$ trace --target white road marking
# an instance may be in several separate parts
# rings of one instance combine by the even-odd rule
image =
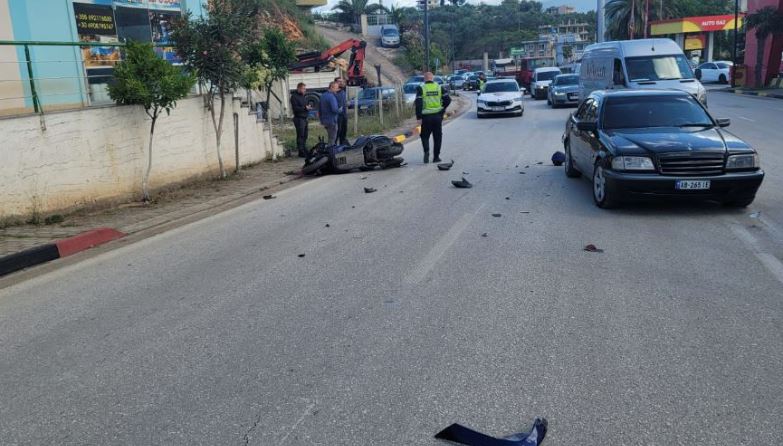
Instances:
[[[738,224],[732,224],[731,229],[738,238],[746,244],[751,251],[757,258],[778,281],[783,283],[783,262],[770,253],[764,252],[757,239],[745,228]]]
[[[416,266],[411,273],[405,280],[405,284],[414,285],[420,283],[429,273],[435,266],[439,260],[454,243],[465,229],[467,228],[475,216],[484,209],[484,204],[477,208],[475,212],[463,215],[437,242],[433,247]]]
[[[311,414],[312,409],[315,407],[316,403],[311,401],[307,406],[304,411],[300,417],[288,430],[285,436],[280,440],[279,445],[283,445],[285,441],[290,435],[307,416]]]
[[[754,120],[743,116],[737,116],[741,119],[752,122],[756,122]]]

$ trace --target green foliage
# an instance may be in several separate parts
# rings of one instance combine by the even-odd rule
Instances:
[[[361,13],[362,14],[371,14],[386,10],[380,3],[369,4],[370,0],[340,0],[332,9],[333,11],[337,11],[337,17],[338,21],[348,24],[355,24],[359,23]]]
[[[114,68],[114,82],[109,85],[109,96],[117,103],[123,105],[141,105],[152,119],[156,119],[160,111],[165,110],[168,114],[171,109],[176,106],[176,101],[185,97],[194,85],[195,80],[192,75],[183,73],[181,69],[172,65],[158,56],[154,51],[152,45],[148,43],[139,43],[130,41],[125,49],[125,59]]]
[[[764,40],[771,35],[783,33],[783,13],[771,6],[767,6],[749,15],[745,18],[745,26],[749,29],[754,30],[756,37],[760,40]]]
[[[244,57],[250,68],[244,86],[248,88],[257,88],[262,85],[269,92],[273,83],[286,78],[289,73],[289,65],[296,61],[295,47],[282,31],[276,28],[266,28],[261,40],[254,44],[249,46]]]

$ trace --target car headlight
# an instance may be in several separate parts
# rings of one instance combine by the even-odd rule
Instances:
[[[729,170],[756,169],[760,167],[759,159],[758,155],[754,153],[755,154],[751,154],[733,155],[729,156],[727,162],[726,169]]]
[[[521,102],[523,101],[523,97],[521,96],[519,96],[514,98],[514,101]]]
[[[565,93],[560,91],[554,91],[554,95],[559,96],[565,96]]]
[[[612,168],[616,170],[650,171],[655,169],[652,161],[649,157],[637,156],[620,156],[612,159]]]

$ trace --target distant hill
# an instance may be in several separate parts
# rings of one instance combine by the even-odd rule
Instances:
[[[553,6],[557,6],[566,5],[574,7],[576,10],[576,12],[585,12],[592,11],[596,10],[597,0],[546,0],[542,2],[542,4],[544,9]]]

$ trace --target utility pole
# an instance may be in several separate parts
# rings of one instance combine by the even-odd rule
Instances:
[[[597,28],[596,42],[600,43],[605,41],[605,0],[597,0],[596,18]]]
[[[732,59],[731,76],[731,82],[732,88],[736,88],[736,81],[735,79],[737,59],[738,43],[738,28],[739,6],[739,0],[735,0],[735,8],[734,29],[733,36],[734,34],[733,51]]]

